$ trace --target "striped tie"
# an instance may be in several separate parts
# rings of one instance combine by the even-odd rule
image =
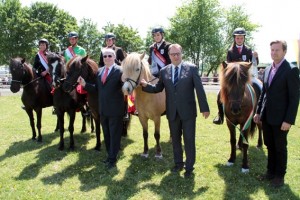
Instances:
[[[174,80],[173,84],[176,85],[178,81],[178,68],[176,65],[175,67]]]

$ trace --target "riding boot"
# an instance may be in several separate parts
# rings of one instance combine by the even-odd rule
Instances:
[[[218,106],[218,116],[214,118],[216,119],[213,120],[213,123],[218,125],[223,124],[224,118],[223,104],[220,102],[220,94],[218,94],[217,104]]]

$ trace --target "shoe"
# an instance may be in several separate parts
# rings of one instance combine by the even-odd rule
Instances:
[[[258,179],[261,181],[270,181],[275,178],[275,175],[273,174],[268,173],[260,175],[259,174]]]
[[[171,172],[175,173],[179,172],[183,170],[183,166],[181,165],[175,165],[171,170]]]
[[[283,186],[284,184],[284,178],[278,177],[274,177],[276,178],[273,178],[271,182],[271,186],[275,188],[279,188]]]
[[[25,106],[23,105],[20,107],[24,110],[26,110]]]
[[[213,123],[219,125],[223,124],[223,120],[222,117],[218,116],[214,118],[216,119],[213,120]]]
[[[188,171],[190,170],[184,172],[184,178],[189,178],[193,175],[193,171]]]
[[[110,170],[116,167],[116,164],[111,162],[108,162],[106,165],[106,169],[109,170]]]
[[[108,158],[102,161],[104,164],[108,164],[109,163],[109,159]]]

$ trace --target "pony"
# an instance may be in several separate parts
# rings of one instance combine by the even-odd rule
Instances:
[[[56,113],[58,118],[59,124],[60,136],[60,140],[58,150],[64,150],[64,115],[66,111],[69,116],[69,124],[68,128],[70,135],[70,142],[69,149],[74,150],[75,147],[73,134],[74,132],[74,123],[77,110],[81,110],[84,105],[86,101],[85,96],[77,93],[75,89],[69,92],[65,92],[62,88],[62,85],[65,80],[66,76],[66,67],[63,59],[60,55],[53,53],[49,53],[47,56],[49,68],[52,73],[52,84],[55,89],[53,93],[53,104],[56,108]],[[84,132],[86,129],[85,125],[86,117],[82,114],[83,120],[83,126],[81,132]]]
[[[143,129],[144,149],[143,153],[140,155],[147,158],[149,149],[148,144],[148,120],[151,119],[154,123],[155,126],[154,137],[156,141],[156,151],[155,158],[162,158],[162,152],[160,144],[160,130],[161,116],[166,112],[165,90],[162,92],[154,94],[147,93],[142,91],[142,88],[139,84],[140,80],[142,79],[155,84],[159,80],[153,76],[150,71],[148,63],[144,59],[144,54],[141,55],[137,53],[129,53],[122,63],[123,74],[122,77],[124,84],[122,88],[124,95],[135,95],[135,105],[138,112],[138,117]]]
[[[96,82],[98,67],[97,63],[91,59],[88,58],[88,56],[83,57],[79,56],[76,56],[68,62],[66,70],[67,70],[68,75],[65,80],[63,85],[63,90],[67,92],[71,92],[77,85],[77,80],[79,76],[81,76],[88,82],[94,83]],[[94,149],[100,151],[101,147],[100,132],[101,134],[100,123],[100,116],[98,112],[98,94],[96,93],[89,93],[87,96],[87,101],[89,105],[93,119],[95,120],[96,138],[96,145]]]
[[[34,120],[34,116],[33,111],[35,111],[37,120],[36,127],[38,131],[38,136],[37,141],[42,143],[41,125],[42,113],[42,109],[53,105],[53,100],[50,87],[46,80],[42,78],[37,76],[30,64],[26,63],[24,58],[17,57],[11,59],[9,67],[12,78],[10,88],[10,90],[14,93],[18,92],[23,85],[23,91],[21,99],[25,107],[25,110],[29,118],[32,131],[32,140],[36,140],[36,132]]]
[[[230,136],[231,152],[229,160],[228,158],[227,166],[233,165],[236,159],[236,128],[238,128],[240,132],[240,139],[241,137],[240,146],[243,151],[242,169],[242,173],[248,173],[249,171],[248,157],[247,153],[249,145],[248,142],[248,136],[253,137],[257,126],[253,121],[253,117],[256,109],[257,103],[259,96],[251,85],[250,80],[249,68],[250,68],[252,63],[243,62],[229,63],[223,62],[221,71],[220,76],[220,82],[221,88],[220,93],[221,97],[221,101],[223,104],[225,117],[226,117],[227,126],[230,132]],[[261,131],[261,125],[258,125],[259,131]],[[237,127],[239,124],[239,128]]]

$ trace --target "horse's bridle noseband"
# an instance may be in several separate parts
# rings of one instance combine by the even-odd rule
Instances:
[[[141,61],[141,67],[139,75],[136,81],[130,78],[126,78],[124,83],[127,82],[131,85],[134,90],[138,85],[142,70],[143,66],[143,64]],[[133,82],[135,84],[135,88],[133,84]]]

